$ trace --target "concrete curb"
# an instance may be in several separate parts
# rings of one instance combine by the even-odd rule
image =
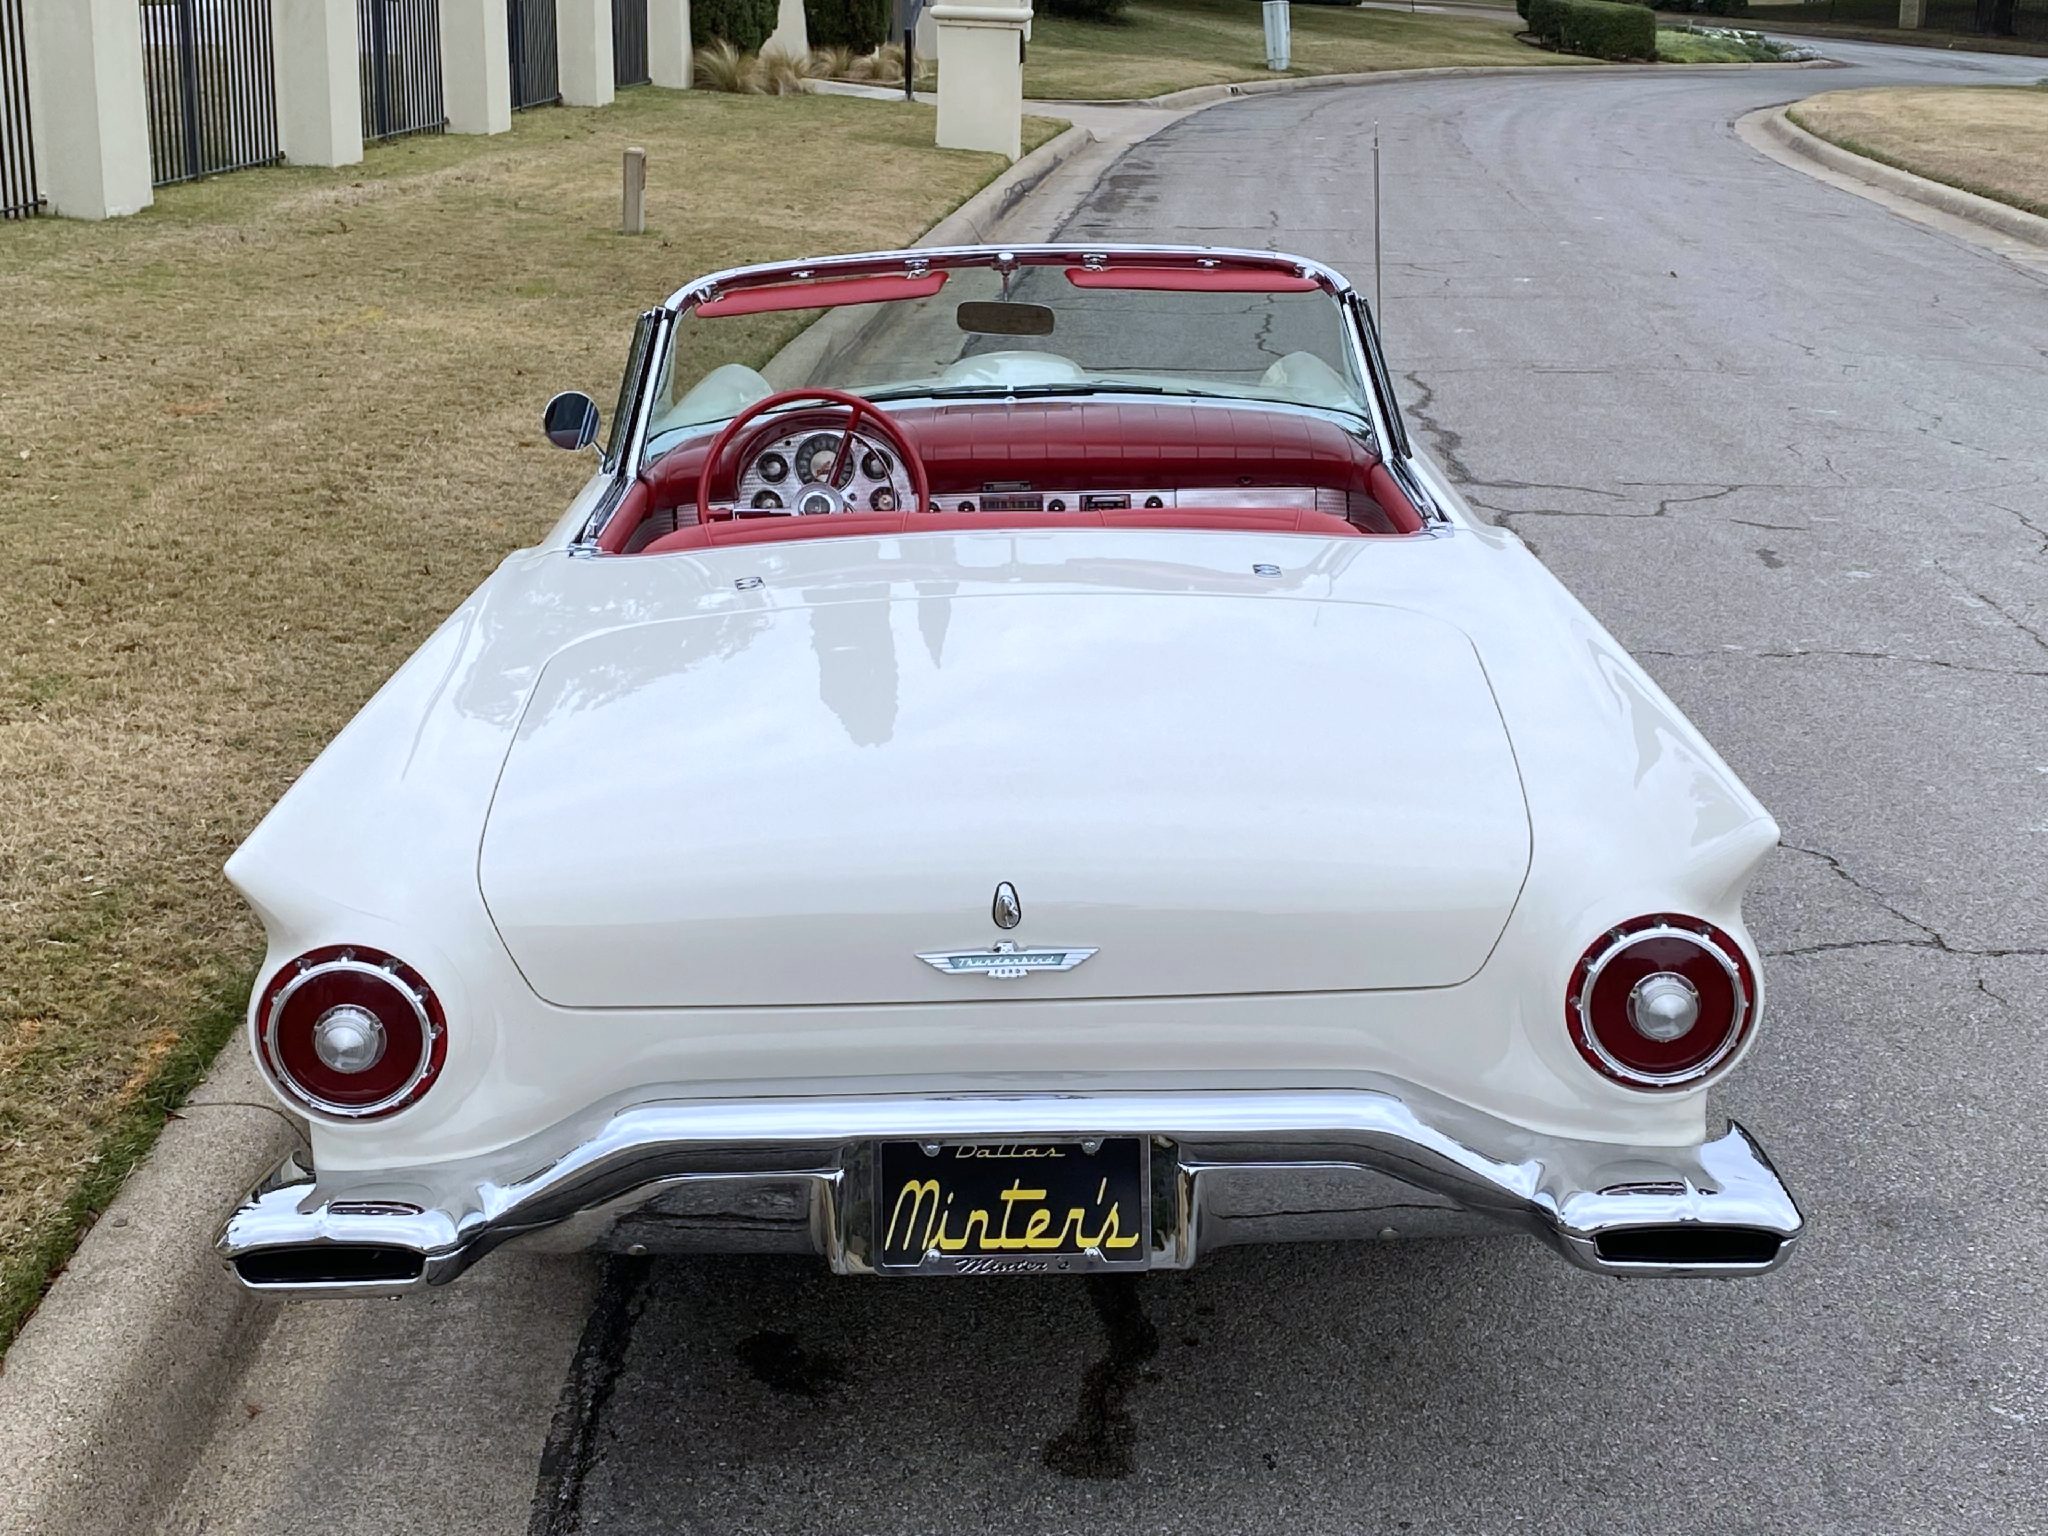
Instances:
[[[931,247],[979,243],[983,232],[996,223],[1065,163],[1096,141],[1090,129],[1076,124],[1017,160],[1011,167],[928,230],[916,244]]]
[[[1028,99],[1025,108],[1062,106],[1192,108],[1238,98],[1286,91],[1397,83],[1420,80],[1500,76],[1557,76],[1572,78],[1653,72],[1665,76],[1724,73],[1730,71],[1769,70],[1776,71],[1843,67],[1838,60],[1818,59],[1803,61],[1727,64],[1634,64],[1445,66],[1260,80],[1199,86],[1147,98],[1103,99]]]
[[[1731,71],[1829,69],[1845,67],[1839,60],[1825,58],[1799,61],[1713,64],[1658,64],[1654,63],[1561,65],[1441,66],[1230,82],[1191,87],[1146,98],[1026,98],[1025,110],[1041,109],[1044,115],[1055,115],[1064,107],[1192,110],[1228,100],[1284,91],[1384,84],[1418,80],[1494,76],[1561,76],[1576,79],[1584,70],[1603,75],[1649,73],[1664,75],[1722,74]],[[850,82],[813,81],[806,88],[818,93],[901,100],[900,91]],[[930,106],[936,99],[931,92],[919,92],[915,100]]]
[[[1790,105],[1752,112],[1737,122],[1738,132],[1756,148],[1759,136],[1788,153],[1771,157],[1802,171],[1816,165],[1890,196],[1874,200],[1902,199],[2048,252],[2048,219],[1886,164],[1845,149],[1811,133],[1789,119]]]
[[[0,1527],[20,1536],[88,1536],[136,1528],[175,1493],[207,1436],[213,1410],[276,1315],[279,1304],[246,1293],[225,1275],[209,1242],[232,1202],[301,1139],[298,1130],[260,1084],[247,1051],[232,1041],[205,1082],[165,1128],[158,1142],[87,1236],[5,1357],[0,1396]]]

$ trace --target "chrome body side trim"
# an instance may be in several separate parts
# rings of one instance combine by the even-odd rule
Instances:
[[[869,1272],[872,1149],[879,1140],[1045,1140],[1131,1133],[1152,1138],[1152,1268],[1187,1268],[1210,1249],[1239,1243],[1492,1229],[1538,1235],[1577,1266],[1614,1275],[1760,1274],[1784,1262],[1804,1226],[1799,1210],[1758,1145],[1738,1126],[1699,1146],[1635,1147],[1553,1138],[1391,1081],[1383,1087],[1346,1089],[647,1101],[602,1106],[546,1135],[477,1159],[422,1168],[322,1174],[289,1159],[228,1219],[217,1248],[252,1289],[378,1291],[447,1283],[495,1247],[517,1238],[542,1246],[620,1251],[811,1252],[845,1275]],[[378,1259],[371,1275],[321,1263],[322,1253]]]

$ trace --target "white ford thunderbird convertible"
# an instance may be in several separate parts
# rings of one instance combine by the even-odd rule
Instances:
[[[1612,1275],[1756,1275],[1788,1257],[1802,1217],[1759,1146],[1737,1125],[1710,1125],[1707,1095],[1757,1038],[1763,977],[1739,904],[1778,830],[1768,814],[1629,656],[1511,535],[1476,521],[1405,432],[1367,306],[1337,272],[1294,256],[1217,249],[1076,245],[893,252],[733,270],[695,282],[641,318],[609,430],[585,395],[549,404],[549,438],[599,455],[598,470],[545,540],[510,556],[316,760],[227,866],[269,934],[248,1023],[260,1070],[311,1136],[227,1221],[219,1252],[249,1287],[342,1293],[447,1283],[503,1242],[610,1251],[809,1252],[845,1275],[1049,1274],[1181,1268],[1230,1243],[1490,1231],[1536,1235],[1572,1263]]]

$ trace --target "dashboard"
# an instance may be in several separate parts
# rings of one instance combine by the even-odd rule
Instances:
[[[911,510],[911,479],[889,446],[857,433],[836,479],[830,478],[842,431],[816,428],[775,438],[755,449],[741,476],[733,511],[737,516]],[[929,512],[990,513],[1134,510],[1223,506],[1289,508],[1344,511],[1342,492],[1319,492],[1313,487],[1250,487],[1236,486],[1067,490],[1015,481],[986,483],[972,491],[933,491]],[[1322,501],[1333,500],[1337,505],[1324,509]]]
[[[831,473],[844,431],[837,429],[815,428],[772,439],[757,449],[743,470],[734,505],[737,515],[786,513],[814,514],[844,511],[909,511],[912,494],[911,480],[892,449],[857,432],[836,480]]]

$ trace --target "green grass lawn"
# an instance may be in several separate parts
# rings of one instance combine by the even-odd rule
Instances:
[[[1041,15],[1036,21],[1026,63],[1026,92],[1038,99],[1102,99],[1144,97],[1198,85],[1276,78],[1266,68],[1259,0],[1134,0],[1119,23],[1084,22]],[[1529,48],[1514,39],[1520,23],[1511,8],[1496,18],[1416,14],[1301,4],[1293,6],[1292,76],[1458,65],[1585,65],[1596,61]]]
[[[537,415],[552,390],[580,387],[610,405],[635,315],[693,276],[738,262],[907,243],[1004,168],[999,156],[935,150],[931,108],[827,96],[745,97],[637,89],[606,111],[536,110],[501,138],[420,138],[372,148],[362,167],[256,170],[162,191],[153,211],[100,225],[48,218],[0,225],[0,309],[9,319],[0,429],[0,762],[0,1346],[10,1339],[46,1281],[238,1020],[261,936],[220,876],[221,861],[322,745],[502,555],[545,531],[591,464],[542,443]],[[649,151],[648,235],[617,234],[621,150]],[[761,362],[802,318],[769,315],[751,324],[740,360]],[[1027,119],[1027,146],[1060,125]]]

